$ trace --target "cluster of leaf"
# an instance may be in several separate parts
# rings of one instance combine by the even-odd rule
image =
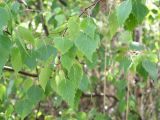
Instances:
[[[111,79],[113,84],[117,90],[116,96],[119,100],[118,107],[118,111],[121,113],[126,111],[126,88],[127,84],[125,80],[123,77],[121,81],[116,79],[123,69],[126,77],[130,70],[134,74],[138,74],[145,82],[149,77],[155,81],[158,79],[158,69],[156,64],[158,60],[157,53],[156,53],[160,46],[156,45],[152,49],[144,44],[136,43],[132,42],[132,32],[136,26],[140,25],[145,18],[149,11],[142,0],[127,0],[120,3],[115,9],[111,10],[111,14],[108,15],[109,27],[109,34],[107,33],[100,33],[98,21],[100,18],[97,13],[98,18],[94,18],[90,16],[80,17],[76,14],[80,12],[80,7],[73,7],[79,4],[83,7],[89,1],[69,1],[67,7],[69,8],[62,7],[58,1],[45,0],[44,2],[41,1],[44,6],[42,10],[36,8],[38,2],[34,0],[28,0],[27,5],[31,7],[27,7],[16,1],[8,0],[0,3],[0,72],[1,76],[0,87],[0,115],[2,119],[23,119],[27,116],[33,116],[33,118],[45,114],[38,111],[41,102],[46,100],[52,96],[58,96],[67,103],[70,109],[64,112],[58,119],[71,119],[85,120],[89,119],[100,120],[105,120],[110,118],[100,113],[95,109],[91,110],[89,116],[84,112],[79,112],[79,105],[81,97],[85,92],[96,92],[93,90],[94,74],[89,76],[85,70],[86,66],[91,70],[99,68],[98,60],[101,60],[100,67],[102,73],[106,64],[111,68],[111,63],[114,64],[119,63],[116,73],[109,73],[106,79]],[[100,39],[105,39],[106,34],[108,35],[107,38],[112,39],[119,29],[123,29],[126,31],[120,34],[119,33],[120,46],[117,45],[113,51],[117,53],[113,55],[113,60],[108,54],[107,59],[108,63],[105,63],[105,44],[109,44]],[[37,76],[34,78],[29,79],[28,77],[19,75],[18,72],[23,71],[36,72]],[[136,112],[135,101],[135,96],[130,96],[129,101],[130,109]],[[3,71],[5,65],[13,67],[14,73]],[[44,35],[45,30],[44,27],[45,23],[48,26],[49,36]],[[137,119],[137,114],[129,115],[131,120],[133,119]],[[46,116],[46,120],[53,119],[54,116]],[[111,50],[113,46],[109,45],[107,49]],[[138,55],[131,52],[133,51],[138,51]],[[100,81],[96,78],[98,82],[94,84],[95,85]],[[36,112],[36,116],[32,115]]]

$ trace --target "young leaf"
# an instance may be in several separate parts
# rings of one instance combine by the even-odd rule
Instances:
[[[109,28],[111,37],[113,37],[113,36],[116,32],[118,28],[119,27],[117,18],[116,11],[113,11],[109,17]]]
[[[46,67],[42,69],[39,76],[39,80],[40,84],[42,87],[45,92],[45,88],[49,79],[51,75],[52,71],[50,67]]]
[[[157,80],[158,76],[158,69],[155,63],[152,62],[148,60],[144,60],[142,63],[142,65],[144,68],[146,70],[153,80]]]
[[[16,72],[17,72],[21,69],[22,65],[22,61],[20,52],[18,48],[13,48],[12,50],[11,57],[11,61],[12,65]]]
[[[66,38],[56,37],[54,40],[55,47],[63,54],[65,53],[73,46],[73,42]]]
[[[63,55],[62,54],[61,62],[63,67],[69,71],[70,71],[70,69],[72,66],[74,62],[75,55],[76,51],[75,53],[76,50],[73,48],[71,48],[68,52]]]
[[[80,81],[82,78],[83,73],[82,70],[81,66],[78,64],[74,64],[71,69],[69,73],[69,79],[67,79],[63,77],[60,77],[64,75],[57,75],[55,79],[56,81],[57,89],[57,93],[72,107],[74,107],[75,101],[74,102],[75,95],[80,83]]]
[[[127,1],[123,1],[116,10],[117,14],[117,18],[120,26],[124,25],[123,24],[129,16],[131,12],[132,8],[132,1],[130,0],[125,0]]]
[[[35,43],[34,38],[32,34],[31,31],[24,27],[20,26],[18,28],[18,35],[24,40],[25,40],[33,45],[34,45],[34,41]]]
[[[6,93],[6,87],[2,84],[0,84],[0,101],[3,100],[4,97]]]
[[[75,44],[78,49],[88,58],[88,60],[92,61],[92,56],[94,52],[95,52],[98,47],[100,39],[98,35],[95,35],[94,39],[93,39],[86,34],[82,32],[81,31],[78,37],[75,41]]]
[[[76,92],[75,86],[73,82],[71,80],[67,79],[62,79],[64,80],[59,80],[61,81],[58,86],[58,93],[72,108],[74,105],[74,99]]]
[[[83,70],[80,64],[74,64],[70,70],[69,75],[68,75],[71,82],[72,80],[72,84],[73,83],[75,88],[78,89],[78,88],[80,84],[80,82],[83,76]]]
[[[82,20],[80,27],[81,25],[81,28],[85,34],[92,38],[93,39],[94,39],[96,28],[96,26],[93,20],[93,19],[86,17],[88,18],[83,19],[83,22]]]
[[[71,17],[68,21],[68,28],[69,36],[72,41],[76,40],[75,39],[78,35],[80,31],[79,19],[78,16],[75,16]]]

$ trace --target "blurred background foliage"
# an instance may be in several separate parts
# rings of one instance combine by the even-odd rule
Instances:
[[[159,0],[94,0],[25,0],[0,0],[0,71],[1,75],[0,84],[0,120],[18,120],[22,119],[27,120],[101,120],[160,120],[160,41],[160,5]],[[57,37],[64,36],[68,39],[76,37],[78,28],[76,24],[80,24],[81,30],[90,36],[99,38],[98,46],[91,59],[86,55],[91,55],[79,44],[86,45],[90,48],[94,42],[91,44],[78,42],[84,37],[80,36],[79,40],[74,43],[76,47],[66,47],[68,43],[64,43],[62,51],[60,43],[57,41]],[[76,80],[82,77],[75,92],[71,90],[74,85],[70,83],[66,84],[59,91],[55,84],[60,84],[58,79],[63,79],[67,80],[72,77],[74,71],[76,75]],[[65,54],[62,53],[66,50],[70,51]],[[77,18],[73,18],[70,16],[76,16]],[[91,35],[93,31],[95,34]],[[74,101],[71,100],[73,96]],[[73,19],[79,19],[76,21]]]

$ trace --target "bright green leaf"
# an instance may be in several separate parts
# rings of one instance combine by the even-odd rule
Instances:
[[[69,75],[70,82],[71,80],[72,82],[73,83],[75,88],[77,89],[79,86],[81,80],[83,76],[83,70],[80,64],[74,64],[70,70]]]
[[[34,38],[30,30],[24,27],[20,26],[18,28],[18,32],[17,30],[18,34],[22,40],[22,41],[25,40],[33,45],[34,45],[35,41],[34,42]]]
[[[6,94],[6,87],[2,84],[0,84],[0,101],[3,100],[3,99]]]
[[[113,36],[116,32],[118,28],[119,27],[117,18],[115,10],[114,13],[113,11],[109,17],[109,28],[111,36],[112,38]]]
[[[91,61],[92,61],[92,56],[94,52],[95,52],[98,47],[100,39],[98,35],[95,36],[94,39],[93,39],[86,34],[82,32],[81,31],[78,37],[75,42],[76,47]]]
[[[79,19],[78,16],[75,16],[71,17],[68,21],[68,28],[69,36],[71,40],[75,40],[75,39],[78,35],[80,31]]]
[[[67,52],[73,45],[73,42],[66,38],[58,37],[57,36],[54,40],[55,47],[63,54]]]
[[[69,71],[70,71],[70,69],[72,66],[74,62],[75,56],[76,51],[75,53],[76,50],[73,48],[71,49],[66,53],[63,55],[62,54],[61,62],[63,67]]]
[[[71,80],[67,79],[63,79],[63,81],[62,79],[58,86],[58,93],[72,108],[74,105],[74,99],[76,92],[75,86],[73,82]]]
[[[93,39],[94,39],[96,28],[96,26],[92,18],[87,18],[89,17],[85,18],[82,20],[80,27],[81,25],[81,28],[83,31],[85,33],[90,37]]]
[[[22,61],[20,52],[18,48],[13,48],[11,54],[11,61],[12,65],[16,72],[17,72],[21,69],[22,65]]]
[[[42,69],[39,76],[39,80],[41,87],[42,85],[42,87],[44,91],[47,84],[47,82],[48,82],[51,75],[52,71],[50,67],[46,67]]]

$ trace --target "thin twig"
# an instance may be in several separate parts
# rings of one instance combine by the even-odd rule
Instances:
[[[103,88],[103,94],[104,92],[103,100],[103,104],[104,110],[103,108],[103,113],[105,113],[105,109],[106,101],[106,95],[105,97],[106,91],[106,72],[107,74],[106,65],[106,56],[107,56],[106,52],[106,48],[105,46],[105,49],[104,58],[105,56],[104,61],[104,75]]]
[[[88,9],[92,9],[91,8],[96,6],[101,0],[96,0],[93,2],[94,3],[84,9],[79,16],[80,18]]]
[[[90,96],[95,97],[102,97],[105,95],[103,93],[85,93],[81,95],[83,96],[81,97],[92,97]],[[113,95],[109,94],[105,94],[106,97],[111,98],[112,98],[116,101],[119,101],[117,97]]]
[[[27,71],[19,71],[18,73],[25,76],[34,77],[38,77],[38,74],[26,72]],[[8,66],[4,66],[3,69],[3,70],[11,72],[15,72],[15,71],[12,67]]]

